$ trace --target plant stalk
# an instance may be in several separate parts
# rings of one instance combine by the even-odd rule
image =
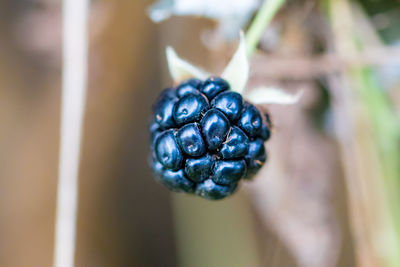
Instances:
[[[75,244],[78,198],[78,177],[79,169],[82,128],[84,114],[87,80],[87,67],[88,41],[87,26],[89,6],[89,0],[63,0],[63,64],[61,116],[61,127],[59,161],[58,185],[56,215],[56,220],[54,258],[54,267],[74,267]]]
[[[400,218],[398,209],[396,204],[400,195],[399,186],[400,173],[398,165],[400,161],[400,153],[397,148],[400,134],[397,120],[383,89],[376,81],[374,71],[366,67],[348,68],[339,76],[346,86],[335,91],[343,91],[335,94],[344,95],[341,109],[347,110],[346,118],[337,116],[338,123],[348,120],[346,127],[348,134],[346,138],[341,138],[348,190],[353,229],[359,266],[400,266],[400,231]],[[367,46],[361,32],[357,32],[355,25],[352,7],[348,0],[326,0],[338,52],[342,56],[354,55]]]
[[[247,53],[249,57],[254,53],[261,38],[263,33],[279,9],[284,4],[285,0],[265,0],[259,10],[256,16],[250,26],[246,34],[246,39]]]

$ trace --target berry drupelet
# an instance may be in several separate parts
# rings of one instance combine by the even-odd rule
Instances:
[[[157,180],[171,190],[177,192],[193,193],[208,199],[222,199],[234,193],[241,179],[249,179],[253,177],[266,161],[266,154],[264,143],[270,136],[270,122],[268,114],[264,114],[255,106],[243,100],[242,96],[238,93],[231,91],[228,82],[218,77],[211,77],[204,81],[197,79],[191,79],[183,82],[175,88],[167,88],[160,94],[153,107],[153,121],[150,127],[152,158],[151,164]]]

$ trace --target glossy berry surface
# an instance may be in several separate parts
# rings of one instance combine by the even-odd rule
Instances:
[[[225,140],[230,130],[230,125],[229,121],[223,113],[218,110],[214,109],[210,109],[201,120],[200,123],[202,130],[203,135],[207,145],[208,150],[213,151],[220,147]]]
[[[191,94],[193,93],[184,95],[175,105],[173,112],[173,119],[178,125],[182,125],[186,123],[198,121],[201,117],[209,108],[209,104],[207,99],[204,95],[200,94]]]
[[[268,114],[264,114],[255,106],[243,100],[241,95],[230,90],[230,86],[224,79],[217,77],[211,77],[206,80],[191,79],[183,82],[175,88],[165,89],[159,96],[153,106],[153,118],[150,126],[151,148],[152,159],[151,164],[157,181],[172,191],[194,194],[207,199],[220,199],[230,196],[236,191],[241,180],[252,178],[264,164],[267,158],[264,142],[270,138],[271,132],[271,123]]]
[[[191,123],[184,126],[178,130],[177,135],[177,140],[180,147],[183,152],[187,155],[193,157],[198,157],[203,155],[206,151],[206,147],[200,132],[200,130],[197,123]]]
[[[213,157],[208,154],[204,156],[199,158],[190,158],[186,159],[185,168],[185,172],[188,178],[193,181],[195,182],[199,182],[203,181],[207,179],[211,176],[213,169],[214,161]]]
[[[180,84],[176,89],[176,95],[180,98],[187,94],[195,94],[199,93],[199,89],[200,89],[202,84],[201,80],[197,79],[190,79]]]
[[[225,91],[229,90],[230,88],[229,84],[223,79],[219,77],[211,77],[204,81],[204,82],[201,87],[200,90],[210,101],[216,96],[222,92]]]
[[[217,109],[224,113],[230,121],[234,122],[240,117],[243,106],[243,101],[242,97],[239,93],[228,91],[226,92],[220,93],[218,96],[213,99],[212,103],[212,107]]]

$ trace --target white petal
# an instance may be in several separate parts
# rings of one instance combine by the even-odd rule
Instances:
[[[245,98],[251,102],[255,104],[281,104],[286,105],[293,104],[298,102],[302,95],[303,91],[299,91],[295,94],[290,94],[279,89],[274,88],[270,88],[262,87],[264,88],[259,88],[251,90],[250,92],[245,95]]]
[[[147,12],[152,21],[157,23],[162,21],[168,18],[172,15],[173,11],[173,7],[174,3],[171,1],[167,1],[163,0],[156,3],[155,3],[148,8]]]
[[[200,16],[219,20],[223,20],[227,18],[242,17],[251,17],[260,5],[261,0],[217,0],[219,1],[211,0],[160,0],[152,5],[151,5],[150,9],[167,10],[173,15],[184,16]]]
[[[223,38],[228,38],[228,41],[233,41],[240,29],[246,25],[257,9],[260,6],[261,0],[211,0],[160,0],[148,7],[148,15],[153,21],[157,23],[167,19],[172,16],[189,16],[204,17],[217,20],[219,23],[223,24],[223,27],[219,27],[219,30],[224,30],[218,33],[223,34]]]
[[[230,84],[232,90],[242,94],[248,79],[249,73],[249,65],[248,58],[246,50],[246,45],[244,35],[242,31],[240,34],[240,42],[237,50],[229,63],[222,74],[222,78],[226,79]]]
[[[170,73],[173,79],[177,83],[190,78],[197,78],[203,80],[210,76],[209,74],[203,71],[184,60],[180,58],[179,57],[171,46],[166,48],[166,53],[167,61]]]

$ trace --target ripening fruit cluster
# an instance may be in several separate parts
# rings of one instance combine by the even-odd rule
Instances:
[[[183,82],[175,88],[169,88],[162,91],[153,107],[153,121],[150,127],[151,137],[152,166],[156,179],[172,191],[192,193],[208,199],[221,199],[234,193],[241,179],[249,179],[254,176],[266,161],[266,154],[264,143],[270,136],[270,123],[268,114],[264,114],[255,106],[243,100],[242,96],[238,93],[231,91],[228,82],[218,77],[211,77],[206,80],[191,79]]]

